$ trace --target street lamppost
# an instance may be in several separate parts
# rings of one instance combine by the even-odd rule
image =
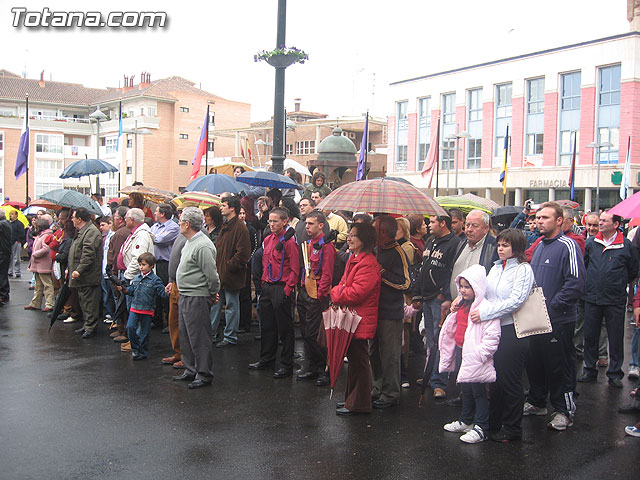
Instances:
[[[268,137],[267,136],[267,141],[260,139],[254,142],[256,146],[257,145],[263,145],[265,149],[264,153],[267,158],[266,162],[267,160],[268,162],[268,147],[273,146],[273,143],[268,141]],[[259,162],[260,164],[260,160],[259,151],[258,149]]]
[[[452,134],[445,137],[450,140],[455,140],[455,186],[456,194],[458,194],[458,177],[459,167],[458,162],[459,140],[461,138],[465,138],[463,139],[471,138],[471,136],[466,130],[457,134]],[[448,189],[448,184],[447,187]]]
[[[137,182],[137,154],[138,150],[137,145],[137,135],[149,135],[152,133],[148,129],[144,128],[138,129],[137,124],[138,120],[134,120],[134,129],[123,129],[123,133],[132,134],[134,135],[134,152],[133,175],[133,179],[134,183]]]
[[[96,152],[96,159],[100,160],[99,159],[100,137],[100,122],[107,120],[107,116],[100,110],[100,106],[98,105],[96,110],[89,115],[90,120],[96,121],[97,127]],[[100,193],[99,174],[96,177],[96,193]],[[91,188],[90,183],[89,184],[89,188]]]
[[[600,163],[600,149],[603,147],[608,148],[613,146],[612,142],[607,142],[601,143],[597,142],[593,142],[589,144],[588,143],[587,148],[594,148],[596,153],[597,169],[596,197],[595,212],[599,212],[600,200]]]

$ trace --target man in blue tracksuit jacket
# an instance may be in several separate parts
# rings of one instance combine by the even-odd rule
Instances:
[[[577,304],[585,290],[585,269],[583,257],[579,248],[575,242],[562,233],[563,209],[552,201],[543,204],[536,214],[537,227],[544,237],[534,251],[531,263],[537,285],[542,287],[546,301],[546,305],[553,329],[551,333],[530,337],[530,346],[527,361],[527,374],[531,385],[523,411],[524,415],[547,415],[546,403],[548,394],[553,412],[548,428],[562,431],[571,426],[575,408],[573,400],[573,387],[575,380],[575,350],[573,346],[573,334],[577,317]]]

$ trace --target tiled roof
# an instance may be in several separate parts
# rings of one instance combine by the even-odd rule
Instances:
[[[174,76],[153,81],[149,86],[142,88],[138,85],[126,92],[113,88],[100,89],[84,87],[80,84],[50,81],[45,81],[42,88],[40,82],[34,79],[26,79],[5,70],[0,70],[0,99],[24,100],[27,92],[31,101],[72,105],[84,105],[89,106],[120,99],[143,96],[166,99],[172,101],[178,100],[172,93],[178,91],[188,92],[213,99],[220,97],[195,87],[195,83],[178,76]]]

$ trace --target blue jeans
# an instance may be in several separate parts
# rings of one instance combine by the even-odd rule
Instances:
[[[113,293],[111,288],[111,284],[110,280],[103,277],[101,283],[103,295],[102,297],[103,301],[105,315],[113,316],[115,309],[115,301]]]
[[[462,408],[459,421],[468,425],[473,424],[477,425],[485,432],[489,429],[489,403],[486,388],[486,384],[482,383],[461,383],[460,388],[462,392]]]
[[[639,367],[639,353],[640,355],[639,349],[640,329],[634,326],[634,333],[632,338],[631,347],[631,359],[630,366]]]
[[[152,315],[140,314],[130,311],[127,324],[127,332],[131,347],[133,353],[137,353],[145,358],[148,354],[148,348],[150,327],[152,319]]]
[[[240,315],[239,290],[225,290],[219,292],[220,299],[218,303],[213,305],[210,312],[210,317],[212,328],[212,338],[216,338],[222,307],[226,303],[225,316],[226,323],[224,331],[224,339],[231,343],[237,343],[237,332],[239,327]]]

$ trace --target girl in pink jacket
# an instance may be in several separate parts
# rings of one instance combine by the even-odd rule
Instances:
[[[439,372],[451,372],[455,370],[456,349],[462,348],[462,360],[457,379],[462,393],[462,409],[459,419],[444,426],[445,431],[463,433],[460,439],[466,443],[478,443],[487,439],[489,408],[486,384],[495,382],[496,374],[493,363],[493,356],[498,347],[501,331],[499,318],[481,322],[471,322],[470,312],[478,308],[484,297],[486,284],[486,269],[480,265],[473,265],[461,273],[456,279],[460,297],[456,304],[455,312],[449,315],[442,326],[439,339],[440,357]]]

